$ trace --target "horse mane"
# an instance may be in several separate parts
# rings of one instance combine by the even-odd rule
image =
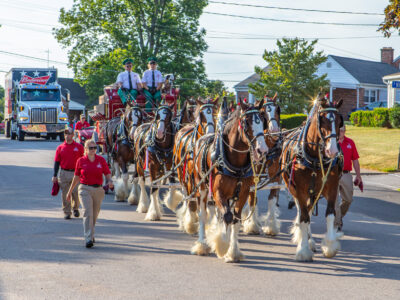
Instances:
[[[233,126],[235,126],[240,117],[241,111],[242,110],[236,109],[229,117],[226,121],[224,127],[223,133],[224,135],[228,134],[231,130]]]

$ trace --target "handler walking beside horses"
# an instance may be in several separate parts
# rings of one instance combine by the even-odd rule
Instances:
[[[54,172],[52,180],[54,182],[59,181],[62,193],[62,205],[64,213],[64,219],[71,219],[71,202],[67,200],[67,193],[71,185],[73,178],[76,163],[79,158],[83,156],[84,150],[83,146],[73,140],[73,129],[69,127],[64,130],[65,138],[65,142],[58,146],[55,155]],[[72,197],[74,201],[73,209],[75,217],[79,217],[79,202],[77,189],[72,189]],[[61,177],[57,178],[58,172],[61,166],[60,176]]]
[[[105,192],[102,186],[103,179],[103,175],[105,175],[109,188],[113,188],[110,171],[104,158],[100,156],[96,155],[97,145],[93,140],[87,140],[85,143],[85,155],[77,161],[73,180],[67,196],[67,200],[71,201],[73,191],[76,185],[80,182],[78,190],[79,198],[82,204],[84,210],[83,219],[84,235],[86,246],[87,248],[91,248],[95,242],[94,235],[95,224],[100,211],[101,204],[104,198]]]
[[[358,160],[359,156],[354,142],[353,140],[345,136],[346,129],[344,124],[340,129],[339,134],[339,143],[343,153],[344,160],[343,173],[339,182],[339,190],[341,201],[339,201],[339,196],[336,202],[335,209],[336,216],[335,217],[335,227],[337,227],[338,231],[342,231],[343,223],[342,218],[345,216],[353,200],[353,179],[351,173],[353,165],[356,174],[356,178],[354,182],[355,185],[359,186],[362,191],[362,181],[360,171],[360,165]]]
[[[144,72],[142,80],[143,86],[143,90],[146,97],[146,111],[151,111],[154,105],[157,108],[161,101],[161,91],[162,85],[164,81],[161,72],[157,68],[157,59],[154,57],[149,57],[148,60],[148,69]]]

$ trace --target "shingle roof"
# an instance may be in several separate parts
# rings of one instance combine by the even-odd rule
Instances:
[[[400,71],[395,67],[386,63],[357,59],[332,55],[329,55],[336,61],[348,72],[362,84],[376,84],[383,85],[382,77],[386,75],[395,73]]]
[[[235,85],[234,88],[245,87],[247,87],[249,83],[253,83],[259,80],[260,78],[260,76],[256,73],[253,74],[247,78]],[[269,69],[269,66],[268,66],[263,69],[266,73]]]
[[[70,95],[71,99],[72,100],[81,104],[85,105],[87,102],[89,98],[86,93],[84,88],[79,85],[78,83],[74,82],[72,78],[58,78],[58,83],[61,85],[62,89],[67,89],[70,91]]]

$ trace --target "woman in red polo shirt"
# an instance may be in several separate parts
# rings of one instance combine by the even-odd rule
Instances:
[[[109,188],[113,189],[113,184],[111,178],[111,174],[107,164],[103,157],[96,155],[97,145],[93,140],[87,140],[85,143],[85,155],[78,160],[75,167],[75,174],[66,199],[70,202],[73,189],[80,182],[78,190],[79,198],[84,210],[83,219],[84,234],[86,246],[88,248],[92,248],[94,241],[94,231],[96,222],[105,193],[102,187],[103,175],[105,175]]]

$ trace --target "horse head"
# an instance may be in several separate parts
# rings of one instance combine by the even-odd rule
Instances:
[[[183,116],[183,120],[182,122],[186,124],[189,123],[193,122],[195,120],[195,116],[194,116],[196,108],[196,101],[190,98],[184,102],[184,106],[182,109]]]
[[[268,147],[266,144],[264,136],[264,128],[261,116],[261,112],[263,105],[264,100],[261,100],[257,105],[250,104],[243,102],[240,98],[240,105],[241,109],[240,113],[239,130],[241,130],[247,141],[246,141],[250,148],[253,156],[256,162],[258,162],[262,159],[263,155],[268,152]]]
[[[277,93],[275,93],[275,94],[272,98],[268,98],[266,95],[264,101],[262,114],[264,118],[264,127],[269,130],[267,131],[270,133],[276,133],[280,131],[280,108],[278,104],[277,103]]]
[[[218,109],[218,102],[219,98],[214,99],[210,99],[204,100],[199,97],[196,101],[197,105],[195,113],[195,120],[197,125],[199,125],[202,132],[200,133],[205,134],[214,133],[215,131],[214,120],[214,116],[216,113]]]
[[[339,129],[343,124],[343,118],[338,112],[338,110],[344,101],[341,99],[336,103],[329,100],[327,96],[319,96],[318,100],[318,104],[317,123],[318,133],[323,145],[324,149],[324,153],[326,157],[333,158],[337,155],[338,151],[337,143],[338,143],[337,136],[338,138]]]
[[[136,128],[142,124],[144,120],[144,115],[142,110],[139,106],[135,105],[128,110],[125,116],[125,124],[127,124],[129,129],[129,136],[133,141],[134,139],[134,135]]]
[[[172,105],[161,105],[157,110],[155,114],[156,138],[160,140],[164,139],[166,135],[167,128],[171,126],[173,113],[174,104],[170,104]]]

